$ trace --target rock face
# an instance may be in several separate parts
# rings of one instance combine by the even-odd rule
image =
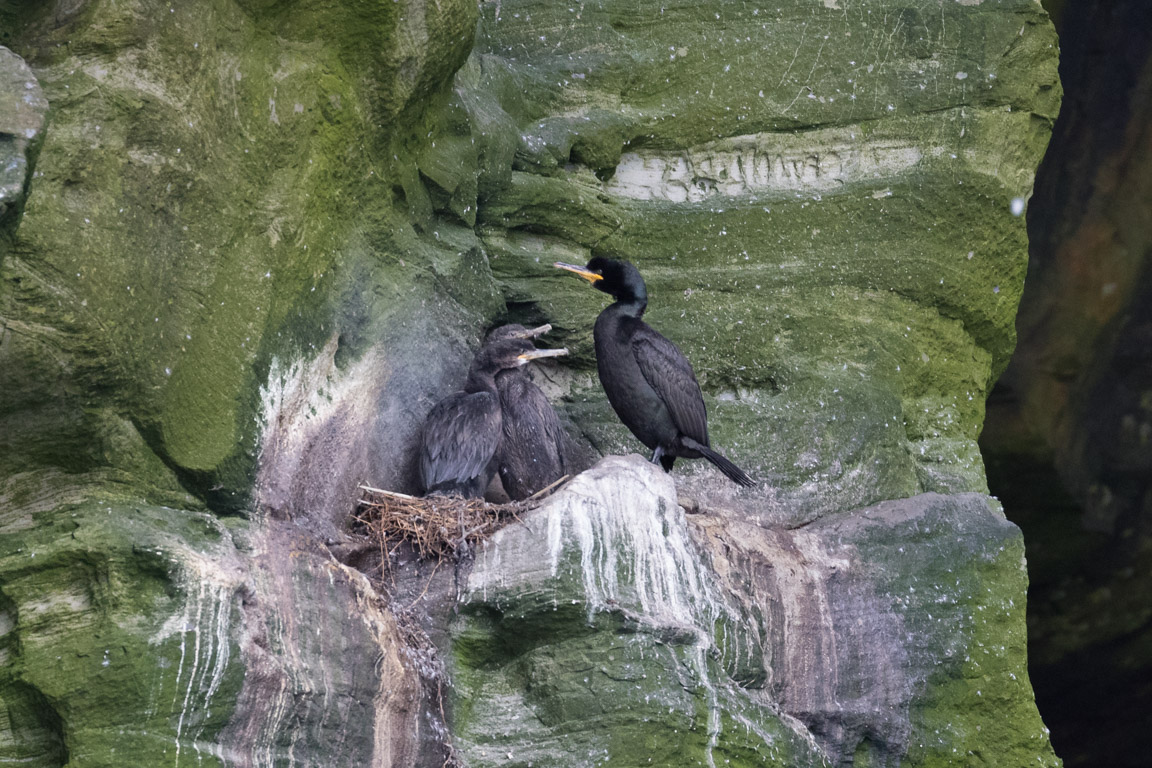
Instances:
[[[1034,1],[926,3],[787,0],[770,8],[723,4],[382,3],[200,1],[173,5],[133,1],[4,6],[0,39],[29,65],[51,108],[42,144],[0,149],[36,167],[21,218],[7,214],[0,228],[0,758],[32,765],[442,765],[454,753],[469,764],[780,764],[1055,764],[1024,673],[1020,539],[989,504],[977,443],[987,388],[1008,360],[1027,247],[1021,212],[1059,100],[1053,30]],[[633,260],[649,280],[651,322],[692,359],[709,403],[713,444],[762,482],[746,492],[697,462],[666,476],[634,459],[608,459],[479,552],[472,572],[375,558],[347,530],[358,482],[411,491],[413,444],[424,413],[462,380],[471,349],[494,320],[550,321],[575,354],[567,366],[540,369],[568,424],[591,455],[635,451],[595,384],[589,329],[604,297],[549,266],[598,252]]]
[[[529,764],[538,766],[767,764],[783,766],[964,764],[977,755],[993,755],[1000,764],[1023,765],[1043,755],[1047,737],[1029,702],[1025,663],[1023,542],[1019,533],[982,494],[925,494],[826,518],[798,530],[766,529],[726,513],[685,516],[670,477],[638,456],[605,458],[520,524],[503,529],[479,551],[463,591],[461,614],[454,627],[457,743],[468,765]]]
[[[406,764],[414,751],[419,686],[395,623],[365,576],[266,528],[255,542],[206,513],[95,500],[24,520],[5,518],[0,653],[5,671],[0,696],[6,715],[0,753],[5,761],[44,766],[209,765],[271,765],[290,755],[299,764]]]
[[[0,227],[17,216],[22,206],[40,142],[48,105],[37,80],[24,61],[7,49],[0,46]]]
[[[476,112],[488,117],[498,106],[519,117],[520,138],[506,183],[483,194],[478,226],[496,275],[506,283],[513,306],[573,332],[567,343],[577,354],[592,355],[587,329],[603,302],[601,295],[554,274],[549,263],[601,253],[632,259],[649,281],[649,322],[681,345],[704,382],[716,441],[738,465],[771,482],[794,520],[921,491],[982,491],[985,485],[975,440],[983,414],[982,394],[1007,363],[1013,341],[1012,321],[1023,278],[1024,222],[1010,213],[1013,199],[1025,197],[1057,106],[1050,33],[1034,2],[990,5],[945,4],[929,13],[897,4],[876,9],[852,2],[836,9],[805,2],[769,9],[695,10],[660,5],[574,9],[546,4],[484,6],[476,54],[458,80],[487,94],[516,93],[500,105],[468,91]],[[573,418],[602,452],[634,450],[636,444],[616,421],[592,382],[574,387]],[[534,30],[564,30],[563,35],[526,33],[514,13],[532,17]]]

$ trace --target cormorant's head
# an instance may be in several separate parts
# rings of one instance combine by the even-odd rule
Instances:
[[[485,344],[490,344],[507,339],[534,339],[550,331],[552,327],[548,324],[530,329],[518,324],[507,324],[491,329],[485,339]]]
[[[516,368],[526,364],[532,360],[540,358],[560,356],[568,354],[568,349],[536,349],[528,339],[516,338],[508,338],[485,345],[475,357],[472,366],[474,370],[491,375],[495,374],[501,370]]]
[[[593,257],[585,267],[556,262],[555,267],[570,271],[588,280],[594,287],[611,295],[619,301],[646,304],[647,298],[645,283],[637,268],[629,262],[601,257]]]

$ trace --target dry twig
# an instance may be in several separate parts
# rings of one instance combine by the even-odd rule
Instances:
[[[510,522],[518,519],[518,515],[537,506],[566,480],[566,476],[526,500],[504,504],[489,504],[480,499],[466,499],[454,496],[433,496],[422,498],[361,485],[363,496],[358,502],[359,509],[355,518],[380,545],[383,551],[392,552],[401,541],[410,542],[419,558],[440,560],[449,557],[456,560],[475,543],[483,540]]]

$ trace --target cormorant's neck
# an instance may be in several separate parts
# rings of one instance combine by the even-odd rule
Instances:
[[[639,319],[646,310],[647,302],[646,292],[642,290],[639,295],[631,294],[624,294],[618,297],[613,306],[617,308],[616,311],[621,314]]]
[[[640,318],[646,309],[648,299],[646,286],[638,271],[628,264],[621,280],[614,286],[613,295],[616,299],[617,312],[636,318]]]
[[[464,392],[468,393],[487,392],[496,392],[495,377],[497,372],[478,366],[473,366],[469,371],[468,377],[465,383]]]

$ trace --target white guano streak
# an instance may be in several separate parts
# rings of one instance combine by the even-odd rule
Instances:
[[[229,637],[232,585],[212,581],[202,563],[185,563],[188,567],[185,573],[189,586],[195,583],[195,594],[190,589],[183,613],[170,619],[150,641],[156,645],[178,633],[180,637],[180,657],[175,685],[177,692],[171,708],[179,712],[175,737],[175,757],[174,768],[178,768],[185,735],[186,722],[192,713],[199,713],[194,732],[189,740],[199,757],[201,751],[200,737],[210,717],[212,700],[221,685],[229,663],[231,650]],[[193,634],[190,661],[188,657],[188,632]],[[186,664],[190,669],[184,678]]]
[[[578,568],[589,622],[597,612],[623,610],[652,630],[671,629],[687,642],[662,645],[690,669],[707,709],[707,764],[714,768],[712,751],[721,733],[720,692],[715,673],[708,661],[713,644],[712,632],[718,619],[738,623],[739,614],[720,597],[706,567],[690,538],[684,513],[677,503],[672,480],[631,457],[610,459],[576,478],[525,522],[524,531],[515,526],[503,529],[481,548],[469,580],[469,592],[488,602],[506,591],[562,589],[570,570]],[[546,524],[545,536],[530,534],[535,521]]]

